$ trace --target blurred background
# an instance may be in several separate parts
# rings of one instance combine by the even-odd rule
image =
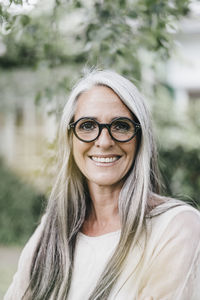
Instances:
[[[16,269],[17,260],[22,247],[34,230],[44,209],[54,178],[56,159],[56,145],[58,121],[70,90],[75,83],[84,73],[94,67],[114,69],[134,82],[145,96],[153,118],[159,153],[159,161],[163,183],[163,194],[170,195],[190,203],[195,207],[200,208],[200,139],[199,135],[200,123],[200,2],[187,0],[72,0],[0,0],[0,246],[0,300],[8,286]]]

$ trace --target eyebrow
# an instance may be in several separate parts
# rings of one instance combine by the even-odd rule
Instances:
[[[114,117],[109,121],[111,122],[116,119],[119,118],[128,118],[132,120],[133,120],[133,118],[126,116],[118,115],[120,116],[116,116]],[[83,118],[94,119],[94,120],[99,122],[98,118],[93,116],[83,116],[79,118]]]

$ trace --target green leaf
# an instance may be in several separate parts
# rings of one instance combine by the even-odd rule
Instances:
[[[22,25],[23,26],[27,26],[30,22],[31,20],[29,16],[27,15],[22,15],[20,19],[20,21]]]

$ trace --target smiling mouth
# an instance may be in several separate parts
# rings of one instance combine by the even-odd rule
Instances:
[[[111,163],[116,161],[120,159],[120,156],[106,157],[102,157],[92,156],[90,157],[93,161],[103,163]]]

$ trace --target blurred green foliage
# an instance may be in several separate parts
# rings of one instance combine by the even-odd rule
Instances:
[[[37,225],[38,219],[42,212],[45,204],[45,197],[37,192],[34,188],[20,180],[18,176],[13,173],[6,167],[0,158],[0,244],[22,244],[26,241]]]
[[[83,0],[67,1],[55,0],[48,5],[46,2],[46,10],[40,8],[40,4],[37,5],[38,13],[33,13],[28,15],[24,13],[16,14],[9,12],[10,5],[0,4],[0,10],[3,38],[3,40],[7,47],[7,51],[0,59],[0,65],[5,67],[10,66],[24,66],[22,65],[35,66],[41,62],[45,62],[51,67],[72,61],[76,64],[80,65],[85,64],[89,66],[98,65],[104,68],[114,68],[122,73],[141,80],[141,69],[144,63],[142,56],[143,51],[145,50],[154,55],[157,61],[168,58],[171,50],[173,37],[171,33],[174,29],[174,22],[183,16],[189,13],[188,5],[190,0],[175,0],[171,1],[159,0],[118,1],[106,0],[102,1],[98,0],[90,1]],[[10,4],[16,3],[16,1],[9,0]],[[152,62],[154,65],[155,61],[153,58]]]
[[[200,178],[199,174],[200,166],[200,154],[199,149],[193,149],[189,150],[184,148],[183,146],[179,145],[173,149],[167,150],[162,147],[159,152],[159,158],[161,174],[165,188],[164,189],[164,193],[173,197],[183,200],[200,209],[200,199],[199,195],[200,187]]]

